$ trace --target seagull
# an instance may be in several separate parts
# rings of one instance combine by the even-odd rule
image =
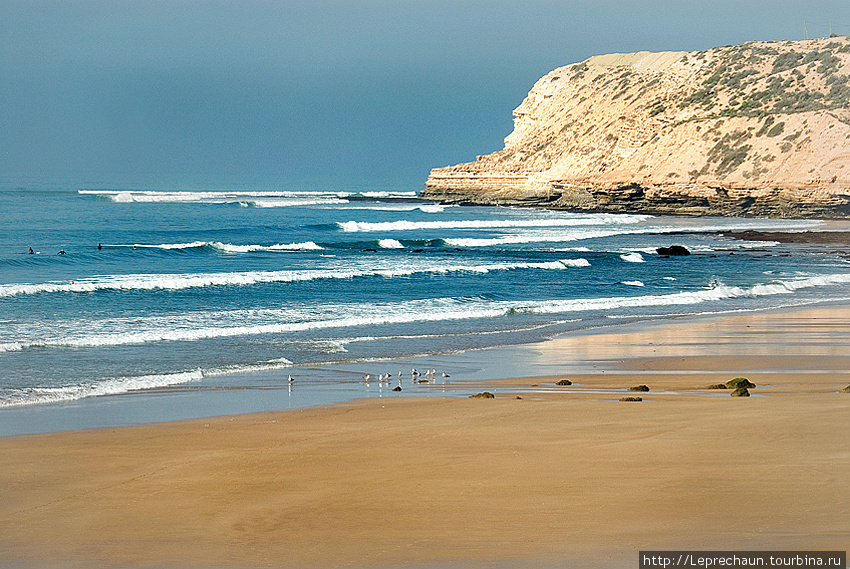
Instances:
[[[447,378],[451,376],[448,373],[444,372],[442,373],[442,377]]]
[[[290,375],[288,377],[289,384],[290,383],[294,382],[294,378]]]

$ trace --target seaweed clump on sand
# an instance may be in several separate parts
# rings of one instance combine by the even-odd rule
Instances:
[[[725,387],[735,390],[730,395],[734,397],[750,397],[749,389],[757,386],[747,378],[743,377],[737,377],[726,382]]]
[[[477,398],[490,399],[494,399],[495,397],[496,396],[492,393],[487,391],[475,394],[469,396],[469,398]]]
[[[737,387],[730,395],[734,397],[749,397],[750,395],[749,390],[745,387]]]
[[[748,378],[743,377],[739,377],[728,381],[725,384],[727,388],[735,389],[742,388],[755,388],[757,385],[749,381]]]

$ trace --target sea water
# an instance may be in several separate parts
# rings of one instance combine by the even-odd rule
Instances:
[[[562,333],[632,320],[798,305],[850,297],[850,264],[843,254],[819,248],[731,239],[720,232],[744,230],[796,231],[825,228],[823,220],[802,220],[670,217],[581,213],[497,207],[446,206],[417,200],[412,190],[361,191],[342,188],[303,190],[176,191],[31,187],[0,190],[0,435],[18,431],[8,423],[50,408],[109,396],[129,398],[152,390],[182,392],[181,405],[209,390],[252,389],[251,401],[238,411],[266,408],[272,390],[298,388],[333,394],[333,401],[376,393],[363,372],[411,375],[399,359],[537,341]],[[663,258],[655,248],[676,244],[689,248],[691,256]],[[212,404],[208,410],[185,412],[189,416],[229,411]],[[454,380],[464,380],[464,370],[447,370]],[[499,373],[498,362],[491,362],[490,374]],[[515,373],[505,361],[503,374]],[[115,424],[134,421],[115,417]]]

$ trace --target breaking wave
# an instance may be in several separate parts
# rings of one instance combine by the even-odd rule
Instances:
[[[125,190],[77,190],[80,195],[94,195],[114,202],[125,203],[195,203],[218,204],[238,204],[244,207],[281,207],[323,204],[348,203],[349,199],[365,198],[376,199],[410,198],[416,196],[416,192],[400,192],[382,191],[374,192],[342,191],[181,191]]]
[[[241,253],[262,251],[265,252],[278,252],[322,250],[324,248],[312,241],[298,243],[267,245],[252,244],[246,245],[237,245],[229,243],[206,241],[193,241],[195,242],[166,244],[141,244],[137,243],[132,245],[105,245],[105,247],[130,247],[141,249],[179,250],[202,249],[208,249],[231,253]]]
[[[242,286],[266,283],[299,282],[322,279],[345,279],[377,276],[389,278],[429,273],[442,274],[456,272],[486,273],[492,271],[524,269],[563,269],[579,266],[587,266],[579,260],[566,260],[562,261],[476,264],[416,265],[397,267],[381,267],[369,269],[349,266],[340,266],[336,268],[303,270],[234,272],[223,273],[106,275],[76,280],[30,284],[0,284],[0,297],[46,293],[82,293],[103,290],[175,290],[216,286]]]
[[[284,357],[262,363],[205,370],[200,369],[164,374],[157,374],[111,378],[76,385],[47,388],[20,388],[0,390],[0,408],[70,401],[86,398],[120,394],[135,391],[148,390],[174,386],[200,381],[204,378],[239,373],[246,373],[291,367],[293,363]]]
[[[643,215],[617,215],[597,214],[593,217],[588,216],[576,217],[555,217],[544,219],[517,219],[483,220],[429,221],[412,221],[402,220],[386,222],[364,222],[356,221],[338,222],[337,225],[345,232],[405,231],[427,229],[488,229],[566,227],[612,225],[627,225],[641,222],[651,217]]]
[[[289,333],[325,329],[423,322],[448,321],[481,318],[496,318],[515,314],[572,315],[577,312],[592,311],[607,311],[623,308],[683,305],[691,305],[744,297],[752,298],[775,295],[790,294],[800,289],[850,283],[850,274],[837,274],[761,283],[748,287],[728,286],[713,279],[708,286],[702,289],[661,294],[531,301],[495,301],[484,298],[443,298],[398,302],[325,305],[320,309],[313,307],[229,311],[183,315],[180,319],[157,317],[142,319],[91,321],[70,325],[56,321],[43,331],[43,336],[15,346],[16,350],[51,347],[97,347],[169,341],[193,341],[217,338]],[[640,281],[623,281],[622,284],[640,288],[645,285]]]

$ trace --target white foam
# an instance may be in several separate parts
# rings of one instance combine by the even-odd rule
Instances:
[[[603,214],[595,214],[581,217],[558,217],[538,219],[463,220],[429,221],[416,221],[402,220],[386,222],[362,222],[356,221],[338,222],[337,225],[346,232],[408,231],[426,229],[481,229],[566,227],[619,225],[639,223],[649,216],[631,215],[616,216]]]
[[[420,211],[424,213],[439,213],[450,207],[461,207],[456,205],[428,204],[395,203],[387,202],[373,202],[350,201],[343,207],[333,208],[340,210],[377,211],[400,212]]]
[[[448,207],[459,207],[454,205],[445,205],[433,204],[431,205],[425,205],[417,206],[417,210],[418,209],[425,213],[439,213],[443,211]]]
[[[637,252],[631,252],[633,253],[623,254],[619,257],[624,261],[634,263],[642,263],[646,261],[641,254]]]
[[[250,365],[231,366],[205,370],[199,369],[168,374],[160,374],[112,378],[86,384],[53,388],[31,388],[11,390],[0,399],[0,407],[18,406],[76,400],[84,398],[125,393],[132,391],[155,389],[193,382],[208,377],[282,369],[294,366],[293,362],[285,358],[277,358],[268,361]]]
[[[141,248],[171,250],[186,249],[194,249],[208,247],[225,252],[232,253],[241,253],[261,251],[273,252],[278,251],[319,250],[324,248],[311,241],[301,243],[277,244],[271,246],[254,244],[246,245],[238,245],[227,243],[207,241],[194,241],[196,242],[165,244],[134,244],[133,247]]]
[[[383,267],[365,268],[358,265],[343,265],[326,269],[216,273],[106,275],[70,281],[56,281],[33,284],[0,284],[0,298],[27,294],[72,292],[76,293],[93,292],[99,290],[174,290],[215,286],[245,286],[254,284],[296,282],[323,279],[345,279],[357,277],[374,276],[388,277],[407,276],[419,273],[436,273],[465,272],[486,273],[491,271],[523,269],[565,269],[565,264],[561,262],[470,264],[433,264],[417,263],[405,265],[396,261]]]
[[[251,365],[230,366],[226,367],[207,370],[203,370],[203,377],[211,377],[236,374],[237,373],[250,373],[254,372],[288,368],[294,366],[293,362],[285,358],[278,358],[269,361]]]
[[[690,305],[734,298],[767,296],[792,293],[803,288],[850,283],[850,274],[820,276],[797,280],[761,283],[748,288],[724,285],[713,279],[711,286],[699,290],[650,295],[535,301],[490,301],[478,298],[468,299],[444,298],[379,304],[367,303],[295,307],[280,309],[229,311],[162,317],[115,319],[103,322],[85,322],[72,326],[62,322],[53,322],[45,332],[51,337],[43,337],[21,347],[86,347],[111,346],[169,341],[191,341],[239,336],[251,336],[390,324],[502,317],[511,314],[533,313],[540,314],[557,314],[599,310],[608,311],[619,308],[682,305]],[[642,287],[641,281],[623,281],[628,286]],[[565,269],[561,262],[552,263]]]
[[[558,261],[568,267],[587,267],[591,266],[590,262],[586,259],[582,258],[575,259],[563,259]]]
[[[0,407],[18,406],[74,400],[90,397],[119,394],[139,390],[158,388],[200,380],[203,376],[203,372],[198,370],[167,374],[149,375],[108,379],[88,384],[51,388],[31,388],[15,390],[0,401]]]
[[[416,191],[401,192],[379,191],[365,191],[360,193],[363,197],[380,199],[380,198],[403,197],[409,198],[411,197],[415,197],[418,195]]]
[[[444,238],[443,241],[448,245],[458,247],[483,247],[503,245],[549,242],[562,242],[603,237],[622,234],[623,231],[612,229],[600,229],[596,230],[584,229],[583,230],[561,231],[532,231],[487,238]]]
[[[315,205],[337,205],[349,203],[349,200],[336,197],[315,197],[311,198],[283,198],[272,200],[261,200],[241,201],[239,202],[242,207],[269,208],[292,207],[300,206],[301,207]]]
[[[119,203],[203,203],[222,204],[237,203],[245,207],[280,207],[348,203],[347,198],[358,196],[370,198],[407,198],[415,196],[416,192],[392,192],[320,191],[172,191],[130,190],[78,190],[80,195],[96,195]]]
[[[208,244],[215,249],[230,253],[265,252],[277,252],[308,251],[323,250],[324,248],[311,241],[301,243],[279,244],[269,246],[257,245],[236,245],[217,242]]]
[[[646,285],[642,282],[637,280],[634,280],[630,281],[621,281],[621,284],[638,287],[643,287]]]
[[[403,249],[404,245],[397,240],[393,239],[382,239],[378,241],[378,245],[383,248],[392,249]]]
[[[211,244],[210,242],[202,241],[194,241],[196,242],[168,244],[133,244],[133,247],[140,248],[152,248],[170,250],[199,248],[207,246]]]
[[[555,252],[591,252],[591,249],[587,247],[567,247],[565,248],[558,248],[552,250]]]

